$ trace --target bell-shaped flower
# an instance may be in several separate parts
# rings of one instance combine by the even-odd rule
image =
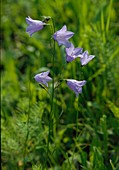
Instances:
[[[82,66],[84,66],[85,65],[95,57],[94,55],[89,55],[88,52],[89,51],[85,51],[80,57],[80,61]]]
[[[67,31],[67,28],[65,24],[59,31],[55,32],[53,36],[54,40],[56,40],[58,42],[59,46],[62,45],[66,46],[67,47],[71,46],[70,45],[70,42],[68,40],[75,34],[73,32],[69,31]]]
[[[72,61],[78,57],[80,57],[78,56],[82,54],[82,52],[83,49],[81,48],[74,48],[74,46],[71,42],[70,45],[70,47],[65,49],[66,53],[66,60],[67,62],[71,62]]]
[[[80,81],[79,81],[72,79],[67,79],[66,82],[67,80],[67,85],[68,85],[70,89],[74,91],[76,95],[77,98],[78,96],[79,95],[77,94],[82,93],[82,86],[86,84],[86,80]]]
[[[38,31],[43,29],[44,25],[45,25],[47,24],[43,22],[38,20],[33,20],[32,18],[28,17],[26,17],[26,21],[29,26],[27,27],[26,32],[28,32],[31,37],[32,35],[32,34]]]
[[[35,77],[34,77],[36,81],[47,86],[48,88],[48,83],[46,83],[52,80],[52,78],[48,76],[48,75],[50,71],[45,71],[47,72],[43,72],[39,74],[35,75]]]

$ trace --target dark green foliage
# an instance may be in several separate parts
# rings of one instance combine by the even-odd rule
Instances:
[[[57,0],[33,0],[29,1],[19,0],[5,0],[2,2],[1,21],[1,67],[1,107],[1,166],[3,170],[48,170],[119,170],[119,77],[119,20],[119,9],[118,11],[119,4],[118,0]],[[80,80],[88,80],[82,92],[76,100],[74,92],[70,90],[64,81],[61,84],[55,91],[54,108],[55,121],[50,124],[50,114],[51,104],[50,97],[45,89],[38,85],[33,78],[35,74],[49,69],[52,78],[52,66],[51,29],[49,25],[42,30],[36,33],[31,38],[26,32],[27,25],[25,19],[28,15],[34,19],[43,20],[42,16],[50,16],[54,19],[56,30],[59,30],[65,23],[69,30],[76,34],[70,39],[76,47],[81,47],[86,50],[91,54],[95,55],[95,58],[85,66],[81,67],[78,57],[74,62],[66,64],[65,58],[64,47],[59,47],[56,42],[55,69],[55,81],[68,78]],[[49,126],[53,127],[53,135],[51,140],[48,144],[49,134]],[[49,94],[51,91],[51,84],[49,84]]]

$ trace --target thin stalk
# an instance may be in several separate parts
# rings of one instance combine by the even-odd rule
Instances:
[[[78,113],[79,115],[78,109],[77,110],[76,115],[76,144],[78,140]],[[77,109],[78,108],[78,106],[79,97],[75,99],[77,100],[74,102],[76,102]]]
[[[55,40],[53,38],[53,52],[52,53],[53,59],[52,63],[53,61],[53,75],[52,88],[52,102],[53,104],[54,94],[54,74],[55,70],[54,66],[55,52]],[[52,20],[52,30],[53,30],[52,32],[54,35],[55,31],[55,26],[53,18],[51,18]]]
[[[104,14],[102,9],[101,14],[101,23],[102,35],[104,45],[106,41],[105,33],[105,29],[104,18]]]
[[[77,109],[76,118],[76,141],[77,143],[78,133],[78,111]]]
[[[55,116],[54,115],[54,92],[55,88],[54,90],[54,84],[55,70],[55,41],[53,38],[53,44],[51,39],[51,45],[50,43],[52,50],[52,71],[53,69],[52,76],[52,88],[51,103],[50,117],[49,124],[49,141],[52,141],[51,137],[53,137],[53,130],[54,132],[53,128],[53,124]],[[55,31],[55,27],[53,19],[51,17],[52,22],[51,29],[51,34],[53,35]]]
[[[55,126],[54,122],[55,122],[54,107],[54,89],[55,91],[54,85],[55,69],[55,42],[54,38],[52,43],[52,38],[50,44],[52,51],[52,72],[53,70],[52,75],[52,87],[51,102],[51,108],[49,114],[49,132],[48,136],[47,151],[47,162],[48,160],[48,156],[50,156],[50,147],[49,149],[50,145],[50,141],[51,142],[53,141],[53,137],[55,133],[55,128],[54,128]],[[55,26],[54,21],[51,17],[52,22],[51,29],[51,34],[53,35],[55,32]]]
[[[53,38],[53,54],[52,52],[53,60],[53,76],[52,89],[52,109],[55,109],[54,108],[54,91],[55,89],[54,84],[55,70],[55,50],[56,52],[55,47],[55,41]],[[52,131],[53,129],[54,138],[56,135],[56,124],[53,122],[57,122],[55,120],[55,115],[54,110],[53,110],[52,114],[53,124]],[[52,34],[56,33],[55,32],[55,24],[53,18],[51,18],[52,20],[52,29],[53,27],[52,31],[53,29]]]
[[[29,137],[30,105],[31,104],[31,90],[30,89],[32,89],[30,88],[30,80],[29,80],[29,84],[28,84],[29,108],[28,109],[27,115],[28,117],[27,117],[27,124],[26,124],[26,127],[27,129],[26,129],[27,133],[26,134],[25,144],[24,144],[24,155],[23,155],[23,158],[24,158],[24,166],[23,169],[25,170],[26,168],[25,168],[25,165],[26,165],[27,141],[28,141],[28,137]],[[30,71],[29,71],[29,75],[31,75]],[[29,78],[30,79],[30,78]]]
[[[73,154],[72,154],[72,163],[74,162],[74,153],[75,153],[75,150],[77,146],[77,142],[78,142],[78,109],[76,113],[76,137],[75,137],[75,141],[74,142],[75,142],[75,145],[73,150]],[[78,106],[78,100],[79,98],[77,98],[75,102],[76,102],[76,105]],[[74,167],[72,167],[72,170]],[[74,165],[72,164],[72,165]]]
[[[108,34],[110,23],[111,14],[112,4],[112,0],[110,0],[109,7],[108,16],[106,26],[106,32],[108,36]]]

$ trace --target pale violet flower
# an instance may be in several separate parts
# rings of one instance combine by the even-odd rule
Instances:
[[[47,72],[43,72],[39,74],[35,75],[35,77],[34,77],[36,81],[47,86],[48,88],[48,83],[46,83],[52,80],[52,78],[48,76],[48,75],[50,71],[45,71]]]
[[[26,30],[26,32],[28,32],[31,37],[32,35],[32,34],[38,31],[43,29],[44,25],[45,25],[47,24],[43,22],[38,20],[34,20],[28,16],[27,18],[26,16],[26,21],[28,25],[29,23],[29,25]]]
[[[86,80],[80,81],[79,81],[72,79],[66,79],[67,83],[67,85],[68,85],[70,89],[74,91],[76,95],[77,98],[78,96],[79,95],[77,94],[82,93],[82,86],[86,84]]]
[[[67,47],[71,46],[70,45],[70,42],[68,40],[75,34],[73,32],[69,31],[67,31],[67,28],[65,24],[59,31],[55,32],[53,36],[54,40],[56,40],[58,42],[59,46],[62,45],[66,46]]]
[[[80,61],[82,66],[84,66],[85,65],[95,57],[94,55],[89,55],[88,52],[89,51],[85,51],[80,57]]]
[[[74,46],[71,42],[70,44],[70,47],[65,49],[66,53],[66,60],[67,62],[71,62],[72,61],[78,57],[79,57],[80,54],[82,54],[82,50],[84,49],[80,48],[74,48]]]

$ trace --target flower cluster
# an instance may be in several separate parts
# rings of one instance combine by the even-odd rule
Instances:
[[[57,42],[59,46],[64,45],[65,47],[66,56],[66,60],[67,62],[71,62],[77,58],[80,58],[81,65],[83,66],[85,65],[95,57],[94,55],[90,55],[89,56],[88,51],[84,51],[83,53],[83,49],[78,47],[76,49],[74,46],[69,40],[74,34],[73,32],[69,31],[67,31],[67,27],[65,24],[61,29],[54,33],[54,35],[52,36],[55,41],[57,41]],[[43,29],[47,22],[47,20],[44,21],[34,20],[32,18],[28,17],[26,19],[27,24],[29,24],[29,25],[26,30],[26,32],[28,32],[31,37],[32,35],[32,34],[38,31]],[[82,92],[82,85],[83,87],[86,83],[86,80],[78,81],[79,80],[69,79],[65,79],[69,88],[75,92],[77,98],[78,96],[78,94]],[[43,72],[39,74],[38,74],[34,77],[36,81],[42,84],[47,86],[48,88],[48,82],[52,80],[52,78],[48,76],[49,72],[50,71],[45,71],[47,72]]]

